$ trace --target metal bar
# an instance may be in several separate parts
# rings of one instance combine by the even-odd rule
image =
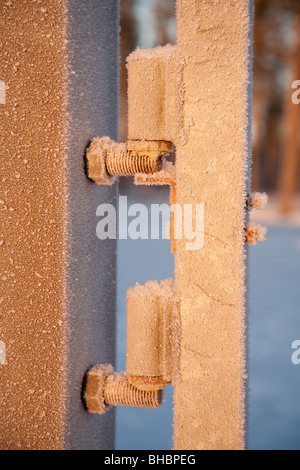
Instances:
[[[92,364],[100,362],[115,363],[115,309],[116,245],[114,241],[99,241],[96,237],[96,208],[102,202],[116,204],[117,187],[99,187],[87,179],[83,171],[85,150],[91,139],[98,135],[108,135],[117,141],[118,91],[118,60],[119,0],[55,0],[47,1],[19,0],[15,2],[0,2],[1,41],[0,58],[2,87],[0,109],[1,186],[0,209],[2,213],[1,235],[0,338],[5,357],[0,363],[0,419],[1,423],[0,444],[1,449],[111,449],[114,445],[114,411],[109,411],[105,416],[95,417],[87,413],[81,399],[82,377]]]
[[[187,251],[184,240],[177,241],[175,257],[175,275],[177,292],[179,297],[182,328],[181,349],[181,370],[182,382],[175,389],[174,449],[242,449],[245,445],[246,344],[245,333],[246,326],[245,307],[245,278],[246,272],[244,238],[246,195],[249,191],[251,100],[251,69],[253,0],[234,1],[202,2],[195,0],[177,0],[178,38],[177,70],[182,70],[182,101],[184,120],[184,128],[177,146],[176,170],[177,174],[177,204],[205,204],[205,245],[200,251]]]

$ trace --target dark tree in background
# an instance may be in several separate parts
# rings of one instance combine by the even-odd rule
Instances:
[[[292,103],[292,82],[300,79],[300,69],[299,65],[300,57],[300,4],[299,0],[255,0],[256,11],[255,16],[254,71],[254,126],[253,149],[253,189],[271,192],[280,192],[280,205],[281,211],[287,213],[292,209],[292,202],[295,191],[300,189],[299,180],[299,170],[300,150],[298,134],[300,108]]]
[[[120,73],[120,115],[119,119],[120,123],[119,126],[120,140],[124,142],[127,141],[128,126],[127,125],[127,79],[126,58],[132,51],[136,49],[138,37],[137,36],[137,30],[136,19],[134,10],[135,4],[135,0],[121,0],[121,13],[120,24],[121,28],[120,37],[120,52],[121,56]]]
[[[291,50],[288,59],[288,70],[289,76],[287,82],[287,86],[285,101],[283,127],[284,132],[283,139],[283,144],[281,177],[279,189],[280,191],[280,209],[283,214],[288,214],[293,208],[293,196],[295,191],[299,189],[300,163],[300,135],[299,130],[300,118],[300,106],[292,102],[290,85],[295,80],[300,80],[300,15],[294,18],[293,25],[294,32]]]

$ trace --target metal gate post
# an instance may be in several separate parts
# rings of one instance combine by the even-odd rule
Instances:
[[[175,388],[175,402],[174,445],[176,449],[242,449],[245,445],[245,391],[246,368],[245,333],[245,259],[244,236],[246,195],[249,190],[251,99],[251,73],[253,0],[219,0],[206,2],[197,0],[177,0],[178,46],[177,71],[181,70],[182,78],[181,95],[184,118],[181,142],[177,147],[176,171],[177,175],[177,202],[181,204],[205,204],[205,247],[199,251],[186,251],[185,241],[178,241],[175,255],[176,287],[179,296],[182,327],[181,367],[182,382]]]
[[[86,413],[81,400],[82,378],[89,367],[97,362],[114,363],[115,351],[116,243],[112,241],[99,241],[96,236],[96,209],[102,202],[116,204],[117,187],[100,187],[87,180],[83,170],[83,156],[90,139],[98,135],[108,135],[117,140],[119,1],[115,0],[11,0],[0,4],[0,112],[1,184],[0,193],[1,226],[0,233],[1,267],[0,302],[0,423],[0,449],[112,449],[114,445],[114,411],[98,417]]]

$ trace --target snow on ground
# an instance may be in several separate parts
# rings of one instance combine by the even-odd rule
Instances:
[[[300,366],[293,365],[291,357],[294,350],[290,347],[295,340],[300,340],[300,204],[298,199],[295,205],[295,210],[288,219],[280,217],[277,212],[278,202],[276,198],[271,198],[268,209],[255,215],[255,220],[268,226],[267,241],[250,249],[250,299],[251,303],[250,326],[250,408],[249,420],[250,430],[249,434],[250,448],[255,449],[300,449],[300,401],[299,397],[300,383]]]
[[[251,449],[300,449],[300,401],[299,397],[300,383],[300,367],[292,364],[291,356],[294,351],[291,346],[295,340],[300,340],[300,210],[297,202],[295,212],[287,219],[283,220],[278,216],[276,208],[277,201],[271,198],[268,210],[255,214],[254,220],[268,226],[267,241],[250,248],[250,350],[249,445]],[[137,282],[142,283],[152,279],[161,280],[173,276],[173,257],[170,253],[170,242],[166,240],[120,240],[118,256],[118,370],[125,370],[126,344],[126,290]],[[159,450],[172,448],[172,387],[166,387],[165,403],[159,410],[149,410],[119,407],[117,411],[117,448],[123,450]],[[156,193],[150,188],[135,188],[130,197],[132,201],[146,204],[167,202],[168,194],[167,190],[161,189]]]

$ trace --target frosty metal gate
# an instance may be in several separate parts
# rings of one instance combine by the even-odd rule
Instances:
[[[97,186],[87,180],[83,172],[82,157],[89,140],[97,135],[108,135],[116,140],[117,100],[117,2],[105,1],[54,0],[46,5],[32,1],[6,2],[0,6],[3,19],[2,40],[7,46],[1,52],[1,63],[6,65],[0,78],[6,87],[1,93],[2,131],[1,136],[4,206],[6,211],[1,243],[3,255],[3,288],[2,307],[6,313],[1,322],[1,357],[6,357],[1,366],[1,447],[10,448],[111,448],[113,444],[113,411],[98,417],[87,413],[83,408],[80,395],[82,379],[87,369],[98,362],[114,363],[114,312],[115,246],[111,241],[96,245],[91,228],[97,203],[115,201],[116,186]],[[130,140],[171,141],[176,147],[176,202],[180,204],[205,204],[205,246],[197,252],[186,252],[184,241],[176,240],[174,294],[178,300],[180,324],[180,353],[177,358],[179,380],[175,388],[174,427],[174,448],[179,449],[240,449],[245,447],[246,342],[245,287],[246,283],[245,246],[246,202],[250,181],[251,65],[253,0],[204,2],[195,0],[177,0],[178,43],[168,64],[176,77],[166,94],[165,115],[173,118],[164,121],[149,109],[147,118],[154,123],[153,136],[147,134],[149,127],[143,127],[147,105],[137,108],[129,127]],[[156,78],[156,70],[143,67],[146,56],[142,53],[135,56],[140,78],[147,80],[149,72]],[[143,99],[134,83],[129,80],[129,100]],[[160,95],[154,95],[160,106]]]
[[[205,2],[178,0],[177,5],[177,45],[136,51],[128,57],[128,144],[117,144],[106,137],[94,139],[87,153],[87,173],[97,184],[112,185],[116,174],[134,174],[136,184],[169,184],[171,188],[171,201],[182,208],[187,204],[205,213],[204,233],[199,238],[199,250],[187,251],[186,240],[176,236],[176,215],[171,222],[172,248],[175,258],[175,277],[159,283],[152,281],[127,291],[127,351],[126,378],[102,364],[94,367],[88,375],[85,396],[88,409],[93,413],[105,413],[107,404],[158,407],[161,401],[161,391],[168,382],[175,386],[174,427],[174,445],[176,449],[241,449],[245,447],[246,359],[246,309],[245,304],[247,251],[245,241],[252,243],[264,238],[264,229],[248,223],[247,209],[263,200],[265,196],[250,195],[251,76],[253,8],[252,2]],[[176,150],[176,165],[161,160],[174,146]]]

